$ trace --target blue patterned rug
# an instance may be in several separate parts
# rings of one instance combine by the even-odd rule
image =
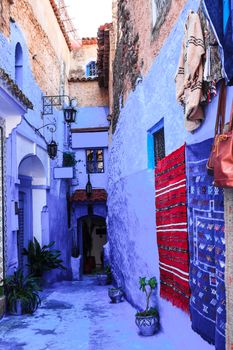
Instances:
[[[188,204],[188,228],[189,240],[190,262],[190,284],[191,290],[190,309],[192,324],[192,328],[206,340],[215,345],[217,350],[225,350],[225,337],[226,315],[225,305],[226,301],[225,296],[225,284],[224,280],[225,262],[224,214],[223,199],[223,190],[213,186],[213,177],[208,175],[206,165],[213,140],[210,139],[200,143],[186,146],[186,161]]]

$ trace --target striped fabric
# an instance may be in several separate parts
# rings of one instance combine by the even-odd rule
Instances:
[[[190,297],[189,282],[188,248],[187,227],[186,196],[185,152],[185,146],[183,146],[158,162],[155,172],[156,194],[156,224],[157,240],[159,252],[160,280],[161,284],[160,295],[182,309],[188,312],[189,299]]]

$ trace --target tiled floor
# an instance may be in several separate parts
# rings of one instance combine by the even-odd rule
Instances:
[[[41,305],[34,315],[14,316],[5,317],[0,323],[0,350],[109,350],[132,350],[136,349],[179,350],[174,348],[169,342],[164,333],[160,333],[151,337],[143,337],[138,334],[137,326],[135,324],[135,310],[125,301],[118,304],[111,304],[107,292],[108,287],[96,285],[95,277],[86,277],[83,281],[77,282],[64,282],[57,284],[53,288],[45,290],[45,297]]]

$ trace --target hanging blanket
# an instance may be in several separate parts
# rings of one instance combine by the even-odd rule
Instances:
[[[211,147],[213,140],[209,139],[201,143],[187,146],[186,153],[188,204],[189,240],[190,262],[190,284],[192,296],[190,300],[190,308],[192,323],[192,328],[208,341],[214,344],[217,350],[225,350],[225,321],[226,317],[225,304],[225,285],[224,280],[225,256],[223,190],[213,186],[213,178],[207,174],[206,163],[209,156]]]
[[[161,286],[160,295],[182,309],[188,311],[189,300],[190,296],[189,279],[187,224],[186,191],[185,156],[185,147],[183,146],[158,162],[155,172],[156,192],[156,218],[157,240],[159,252],[160,278]]]
[[[224,191],[224,201],[225,225],[226,247],[226,275],[225,275],[227,283],[226,284],[226,309],[228,310],[227,314],[226,333],[226,350],[233,350],[233,291],[233,243],[232,245],[233,239],[233,189],[227,188]]]

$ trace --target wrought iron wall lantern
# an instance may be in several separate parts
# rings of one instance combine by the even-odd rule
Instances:
[[[90,174],[88,174],[88,181],[86,185],[86,191],[87,197],[90,197],[92,194],[92,185],[90,181]]]
[[[36,129],[35,130],[36,133],[43,137],[47,145],[47,152],[50,159],[55,159],[57,155],[58,148],[58,144],[53,140],[53,134],[56,130],[56,124],[54,123],[48,123],[41,127]],[[44,128],[47,127],[52,134],[52,140],[49,142],[46,141],[45,137],[41,134],[39,130]]]
[[[42,114],[45,115],[49,115],[53,114],[53,107],[56,106],[58,107],[62,106],[63,108],[64,119],[66,123],[70,124],[75,122],[76,121],[77,107],[77,101],[75,98],[71,98],[67,95],[58,95],[54,96],[44,96],[42,97],[43,103],[43,109]]]
[[[48,154],[51,159],[55,159],[57,155],[58,147],[57,143],[53,140],[51,142],[47,144],[47,150]]]

